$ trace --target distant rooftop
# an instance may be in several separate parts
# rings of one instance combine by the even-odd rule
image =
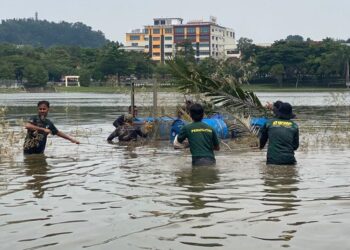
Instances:
[[[175,25],[182,24],[183,20],[182,18],[155,18],[153,19],[154,21],[154,25]]]

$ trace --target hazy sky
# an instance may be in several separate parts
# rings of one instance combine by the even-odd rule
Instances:
[[[34,17],[36,10],[40,19],[57,22],[61,21],[74,22],[82,22],[96,30],[101,30],[109,40],[124,42],[126,32],[132,29],[141,28],[147,24],[152,24],[154,17],[181,17],[185,21],[202,19],[208,21],[210,16],[216,16],[220,25],[233,28],[236,33],[236,38],[245,37],[251,38],[256,43],[271,42],[285,38],[289,35],[298,35],[315,40],[321,40],[327,37],[338,39],[350,39],[350,0],[175,0],[169,1],[163,0],[41,0],[0,0],[0,19],[25,18]]]

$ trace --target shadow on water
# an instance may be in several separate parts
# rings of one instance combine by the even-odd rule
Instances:
[[[37,198],[43,198],[46,189],[44,187],[46,181],[50,179],[51,178],[47,176],[48,169],[49,171],[49,166],[46,160],[46,156],[44,154],[40,154],[38,155],[25,155],[24,157],[24,161],[23,161],[25,169],[25,173],[26,175],[31,177],[32,178],[27,181],[27,188],[31,190],[34,190],[33,195]]]

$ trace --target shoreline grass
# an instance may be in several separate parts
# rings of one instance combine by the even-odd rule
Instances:
[[[74,87],[54,86],[56,87],[44,88],[38,88],[26,90],[22,88],[0,88],[0,93],[24,93],[28,92],[35,93],[49,92],[54,93],[54,92],[61,93],[108,93],[112,94],[123,93],[130,93],[130,86],[100,86],[78,87]],[[308,86],[304,87],[303,86],[296,88],[292,86],[277,87],[273,84],[251,84],[249,85],[244,85],[241,87],[245,90],[249,90],[255,92],[320,92],[346,92],[350,91],[350,89],[345,87],[312,87]],[[158,87],[158,92],[179,92],[176,86],[170,86],[168,87]],[[135,87],[136,91],[141,92],[152,92],[154,88],[150,87]]]

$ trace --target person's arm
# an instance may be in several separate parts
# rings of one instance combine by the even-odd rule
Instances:
[[[298,149],[299,145],[299,130],[298,128],[294,136],[293,141],[293,149],[296,150]]]
[[[220,145],[219,140],[215,131],[213,129],[213,149],[217,151],[221,150],[220,149]]]
[[[25,128],[29,130],[38,131],[48,134],[50,134],[53,132],[50,129],[37,126],[29,122],[25,124]]]
[[[71,142],[76,144],[80,144],[81,143],[77,140],[71,137],[60,131],[58,131],[56,135],[67,140],[71,141]]]
[[[186,126],[182,127],[177,137],[177,141],[180,143],[182,143],[187,137],[187,135],[185,127]]]
[[[260,146],[258,147],[261,149],[263,149],[266,144],[268,140],[268,132],[266,124],[262,127],[261,132],[261,133],[259,141]]]
[[[143,133],[140,127],[138,127],[135,129],[138,136],[139,135],[141,137],[145,138],[149,135],[147,133]]]
[[[125,117],[126,116],[122,115],[120,116],[113,122],[113,126],[117,128],[117,127],[122,125],[124,123]]]

